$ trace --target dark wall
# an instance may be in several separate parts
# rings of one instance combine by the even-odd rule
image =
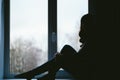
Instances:
[[[2,13],[3,9],[3,8],[2,4],[3,6],[2,2],[4,1],[0,0],[0,79],[4,78],[3,77],[4,67],[4,49],[3,45],[4,47],[3,41],[4,43],[4,34],[3,36],[4,32],[3,19],[2,15],[3,17],[3,11]]]
[[[96,68],[95,66],[96,70],[96,79],[94,80],[107,80],[111,79],[116,80],[115,78],[116,78],[120,77],[116,75],[118,74],[117,72],[119,68],[118,66],[119,60],[119,43],[118,45],[119,41],[119,36],[120,32],[118,28],[120,27],[120,13],[119,2],[115,1],[111,0],[113,1],[108,0],[110,1],[93,0],[88,1],[90,2],[90,13],[94,13],[96,18],[96,24],[97,22],[95,29],[94,27],[95,32],[94,39],[92,42],[93,42],[93,45],[91,49],[93,50],[95,56],[96,54]]]

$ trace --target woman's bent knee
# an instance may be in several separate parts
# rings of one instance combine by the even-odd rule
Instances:
[[[64,55],[72,55],[76,53],[76,52],[71,46],[67,45],[65,45],[62,49],[60,53]]]

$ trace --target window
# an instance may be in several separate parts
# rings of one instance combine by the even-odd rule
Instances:
[[[39,66],[44,63],[48,60],[48,4],[47,0],[10,0],[10,73],[13,74],[17,74],[25,72],[31,70],[36,67]]]
[[[79,47],[80,43],[78,42],[79,38],[78,35],[80,24],[79,24],[81,16],[87,13],[88,13],[88,0],[11,0],[7,2],[7,0],[4,1],[6,2],[3,4],[7,5],[7,8],[5,8],[6,12],[5,13],[5,23],[7,23],[5,29],[5,43],[5,49],[6,49],[5,53],[7,53],[5,57],[6,57],[6,59],[5,63],[7,63],[9,64],[6,64],[5,73],[10,70],[10,74],[16,74],[24,72],[34,68],[44,63],[48,60],[51,59],[56,51],[60,52],[60,51],[65,44],[69,44],[70,45],[77,50],[79,49]],[[9,19],[9,5],[10,7],[10,22]],[[35,65],[31,67],[29,69],[27,68],[29,65]],[[33,62],[38,62],[33,64],[31,61],[31,60],[33,60]],[[28,62],[26,62],[24,61],[28,59]],[[71,39],[75,38],[74,39],[76,40],[69,40]],[[73,45],[77,43],[79,44],[77,45]],[[8,62],[8,60],[10,60],[10,64]],[[8,3],[9,4],[5,4],[5,3]],[[30,64],[28,65],[26,63]],[[9,51],[10,48],[10,53]],[[10,29],[10,33],[9,32]],[[9,41],[10,39],[10,43]],[[16,58],[15,56],[16,54]]]
[[[78,34],[79,34],[80,28],[80,20],[83,15],[88,13],[88,0],[57,0],[57,51],[60,52],[64,45],[67,45],[65,44],[72,46],[77,52],[80,48],[81,43],[79,41],[80,38]],[[62,69],[61,70],[58,74],[63,74],[60,76],[58,75],[59,78],[71,78],[71,76]]]
[[[57,15],[58,21],[57,31],[58,33],[58,52],[60,52],[60,51],[65,44],[71,45],[77,52],[80,48],[80,44],[81,44],[79,41],[79,37],[78,33],[79,35],[80,25],[80,20],[83,15],[88,13],[88,0],[59,0],[57,1],[58,7],[57,9],[58,13],[58,17]]]

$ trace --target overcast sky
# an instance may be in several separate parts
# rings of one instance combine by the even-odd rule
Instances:
[[[34,42],[35,42],[36,46],[37,46],[43,50],[46,51],[47,47],[47,42],[48,38],[47,34],[48,30],[48,1],[46,0],[10,0],[10,40],[12,41],[17,38],[21,38],[31,40]],[[80,44],[76,45],[73,44],[77,41],[72,40],[68,40],[72,37],[75,36],[74,40],[75,39],[78,37],[78,33],[80,25],[80,20],[81,16],[82,16],[88,12],[88,0],[58,0],[58,9],[57,7],[58,13],[58,20],[57,24],[58,28],[58,52],[62,47],[63,45],[68,44],[72,45],[77,51]],[[65,37],[68,36],[68,38]]]

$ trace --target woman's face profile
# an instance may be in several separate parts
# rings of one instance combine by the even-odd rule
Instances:
[[[85,26],[81,24],[81,30],[80,28],[79,34],[80,40],[78,40],[82,43],[84,43],[86,40],[86,33],[84,27]]]

